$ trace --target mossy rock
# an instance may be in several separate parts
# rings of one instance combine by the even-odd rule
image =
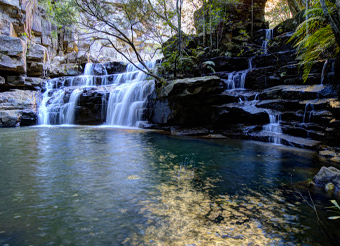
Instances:
[[[292,19],[288,19],[282,22],[274,28],[273,33],[274,36],[276,36],[280,35],[284,33],[295,31],[295,30],[299,24],[297,20],[294,18],[290,18]]]

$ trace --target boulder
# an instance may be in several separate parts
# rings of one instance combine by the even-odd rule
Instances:
[[[207,76],[205,77],[199,77],[193,78],[181,79],[170,81],[170,83],[165,86],[161,91],[161,96],[164,97],[174,96],[178,97],[182,97],[198,95],[221,93],[223,90],[223,84],[220,78],[216,76]]]
[[[27,63],[27,74],[30,76],[41,76],[44,74],[45,64],[47,60],[48,53],[47,49],[43,46],[38,44],[31,44],[28,49],[28,52],[26,57]]]
[[[297,20],[294,18],[290,18],[292,19],[288,19],[282,22],[275,27],[274,26],[273,32],[274,36],[276,36],[280,35],[284,33],[295,31],[295,30],[299,24]]]
[[[335,187],[337,191],[340,187],[340,170],[332,166],[327,168],[328,167],[323,166],[313,179],[313,180],[316,185],[321,186],[322,186],[324,189],[327,184],[332,183]]]
[[[0,93],[0,127],[13,127],[21,125],[22,118],[24,118],[24,125],[29,125],[36,124],[37,117],[36,114],[38,96],[38,92],[34,91],[24,90],[13,90],[9,91]]]
[[[125,72],[126,70],[127,65],[125,63],[121,62],[107,62],[103,64],[105,68],[106,69],[108,74],[113,74]]]
[[[189,126],[200,126],[210,124],[212,120],[214,111],[213,106],[221,99],[217,96],[225,89],[220,79],[216,76],[208,76],[206,77],[201,77],[175,80],[168,83],[158,94],[154,93],[149,97],[148,104],[148,120],[152,123],[166,125]]]
[[[0,35],[0,48],[1,46],[0,55],[0,71],[8,71],[22,74],[26,73],[26,53],[27,47],[25,42],[19,38],[9,37],[11,36]]]
[[[20,115],[19,111],[15,110],[0,110],[0,127],[14,127],[19,126],[19,123]]]
[[[32,62],[27,64],[27,71],[28,69],[27,74],[30,76],[43,76],[44,72],[44,64],[42,63],[36,62]]]
[[[44,46],[37,44],[30,44],[29,48],[28,46],[27,54],[26,56],[27,62],[31,62],[35,61],[36,62],[45,63],[47,59],[48,52],[46,48]]]
[[[22,8],[20,8],[21,2],[20,0],[0,0],[0,5],[3,5],[9,8],[13,9],[17,9],[18,10]]]
[[[84,90],[82,94],[79,98],[78,104],[76,108],[75,119],[75,124],[86,125],[93,125],[104,124],[106,117],[107,105],[103,105],[103,98],[105,98],[107,104],[109,93],[106,91],[100,90],[93,88],[89,88]]]

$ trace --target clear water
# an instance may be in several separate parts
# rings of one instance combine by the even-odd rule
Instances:
[[[143,130],[96,127],[33,127],[29,128],[0,129],[0,153],[1,157],[0,182],[0,245],[185,245],[331,245],[335,239],[329,240],[318,226],[315,214],[290,187],[291,177],[294,183],[311,178],[323,164],[313,152],[245,141],[181,138]],[[326,221],[326,206],[330,205],[328,199],[315,192],[311,194],[330,235],[340,235],[337,221]]]

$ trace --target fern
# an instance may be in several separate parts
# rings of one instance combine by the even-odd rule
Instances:
[[[303,67],[303,81],[306,82],[313,65],[319,60],[326,57],[329,58],[327,53],[332,53],[334,57],[340,50],[335,41],[335,37],[332,30],[331,26],[327,22],[323,15],[322,9],[320,7],[318,2],[310,10],[306,11],[305,16],[308,16],[308,19],[301,23],[297,28],[294,34],[288,42],[294,41],[294,46],[297,50],[297,58],[296,58],[299,62],[300,67]],[[329,2],[330,12],[334,11],[334,6]]]

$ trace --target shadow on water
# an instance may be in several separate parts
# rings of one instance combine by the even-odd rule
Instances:
[[[245,141],[227,140],[208,140],[176,137],[143,130],[90,127],[35,127],[31,128],[0,129],[0,153],[2,158],[0,177],[1,194],[0,208],[0,244],[16,245],[186,245],[336,245],[336,240],[330,241],[319,228],[314,212],[292,189],[291,178],[300,190],[299,182],[312,178],[322,165],[330,165],[321,161],[313,152]],[[326,207],[330,205],[328,200],[332,198],[315,190],[313,194],[314,201],[331,235],[340,235],[336,221],[327,221]]]

